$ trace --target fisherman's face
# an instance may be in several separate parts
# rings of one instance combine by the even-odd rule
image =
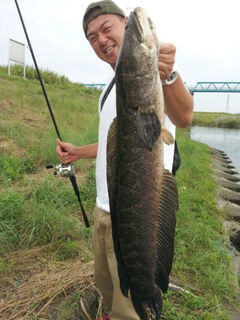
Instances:
[[[89,23],[87,29],[87,37],[93,49],[99,58],[104,61],[111,65],[112,68],[115,69],[115,66],[123,38],[125,29],[125,26],[127,19],[115,14],[107,14],[105,15],[100,15]]]

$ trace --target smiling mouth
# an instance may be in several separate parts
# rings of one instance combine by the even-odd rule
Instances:
[[[112,51],[112,50],[114,47],[114,45],[109,47],[104,51],[104,53],[108,53],[108,52]]]

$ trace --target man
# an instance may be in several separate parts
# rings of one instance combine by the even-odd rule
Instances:
[[[109,211],[109,203],[106,176],[106,143],[109,126],[116,115],[116,98],[115,85],[108,94],[101,111],[101,102],[114,76],[114,73],[110,78],[99,100],[99,111],[100,117],[98,142],[90,145],[77,147],[69,143],[65,143],[57,140],[58,145],[56,150],[62,163],[68,163],[85,158],[96,158],[96,178],[97,194],[93,235],[93,246],[95,277],[95,281],[103,296],[107,307],[110,312],[110,316],[111,320],[140,320],[134,309],[130,297],[124,297],[120,289],[117,268],[117,264],[113,247],[111,221]],[[124,12],[113,2],[109,0],[105,0],[92,3],[87,8],[83,18],[83,28],[85,35],[93,49],[99,58],[109,64],[114,71],[124,34],[125,26],[127,19]],[[165,105],[165,125],[169,130],[174,131],[176,126],[184,128],[190,124],[192,120],[193,110],[193,98],[186,88],[177,70],[173,70],[176,50],[173,44],[162,43],[159,54],[159,62],[158,64],[160,77],[163,83],[163,89]],[[171,170],[173,161],[173,148],[170,152],[166,152],[165,159],[165,167]]]

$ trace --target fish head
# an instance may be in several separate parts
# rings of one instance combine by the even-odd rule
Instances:
[[[116,64],[116,77],[121,83],[121,88],[125,88],[127,102],[128,106],[131,104],[137,105],[139,101],[143,101],[150,96],[152,91],[156,89],[156,82],[159,82],[157,86],[160,86],[160,80],[158,68],[158,56],[160,45],[160,43],[157,38],[155,26],[144,8],[138,7],[131,12],[125,27],[125,33]]]

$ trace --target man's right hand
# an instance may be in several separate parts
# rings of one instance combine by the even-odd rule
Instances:
[[[69,143],[63,142],[59,139],[57,139],[57,144],[56,151],[58,155],[60,162],[64,164],[71,163],[79,159],[79,151],[77,147]]]

